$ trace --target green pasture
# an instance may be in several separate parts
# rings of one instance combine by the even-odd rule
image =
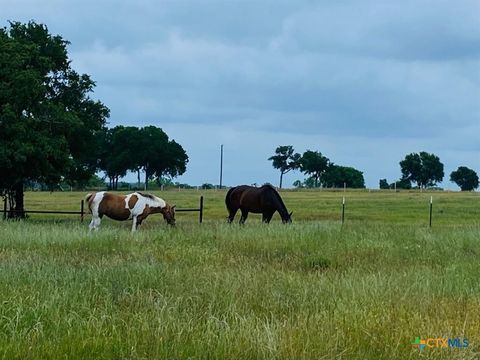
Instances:
[[[429,223],[429,202],[433,197],[433,225],[447,225],[451,226],[476,223],[480,223],[480,193],[470,192],[443,192],[437,191],[431,192],[407,191],[403,192],[383,191],[335,191],[283,190],[281,194],[289,211],[293,211],[293,221],[340,221],[343,197],[345,197],[345,216],[346,222],[359,222],[423,225]],[[226,190],[173,190],[151,192],[180,208],[194,208],[199,206],[199,197],[204,196],[205,209],[204,218],[206,222],[226,220],[227,214],[224,200]],[[32,210],[80,210],[80,202],[85,196],[87,192],[26,192],[25,208]],[[177,213],[177,220],[180,224],[184,222],[197,221],[198,213]],[[70,215],[44,215],[32,214],[31,219],[75,219]],[[163,221],[159,216],[148,218],[144,224],[153,223],[157,226],[157,221]],[[250,214],[248,222],[260,222],[261,215]],[[114,226],[128,227],[127,223],[122,224],[106,221]],[[277,213],[272,221],[281,221]],[[237,218],[241,215],[239,211]]]
[[[480,199],[478,193],[365,192],[282,191],[282,195],[289,210],[294,212],[292,225],[283,225],[276,216],[269,225],[261,224],[259,215],[251,215],[245,226],[225,224],[224,191],[175,190],[153,193],[180,207],[196,207],[202,194],[205,199],[205,222],[200,226],[197,213],[177,213],[177,227],[169,228],[160,216],[150,216],[136,234],[130,234],[130,222],[104,221],[98,232],[88,235],[89,215],[81,224],[77,215],[32,215],[25,221],[0,221],[0,357],[8,359],[383,359],[474,359],[480,357]],[[77,210],[85,193],[50,193],[26,192],[26,209]],[[469,339],[467,348],[426,348],[421,351],[411,345],[416,337]],[[433,196],[433,228],[428,227],[429,196]],[[340,226],[342,196],[346,197],[346,223]]]

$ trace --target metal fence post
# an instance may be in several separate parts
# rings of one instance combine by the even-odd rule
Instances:
[[[429,210],[429,226],[431,229],[432,225],[432,216],[433,200],[433,196],[431,196]]]
[[[81,215],[80,213],[81,217],[81,222],[85,221],[84,220],[84,201],[82,198],[81,203],[81,207],[80,205],[81,209],[80,211]]]
[[[200,199],[199,217],[199,223],[201,224],[203,221],[203,212],[204,204],[203,206],[204,200],[203,196],[201,196]]]

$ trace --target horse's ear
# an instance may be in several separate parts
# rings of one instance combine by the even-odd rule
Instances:
[[[173,209],[177,206],[175,205],[171,206],[171,208]]]
[[[289,217],[291,217],[293,213],[293,211],[289,213]]]

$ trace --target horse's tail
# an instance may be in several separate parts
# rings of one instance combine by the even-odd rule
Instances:
[[[225,198],[225,203],[228,210],[230,210],[230,201],[231,203],[230,198],[231,194],[235,188],[236,187],[231,187],[228,191]]]
[[[90,199],[94,200],[91,198],[94,197],[95,193],[96,192],[91,192],[93,193],[88,193],[85,197],[85,201],[87,204],[90,211],[91,213],[91,206],[90,208],[91,203]]]

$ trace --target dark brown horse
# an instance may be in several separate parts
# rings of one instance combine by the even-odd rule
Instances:
[[[287,209],[277,191],[270,185],[265,185],[258,188],[245,185],[241,185],[230,189],[227,193],[225,201],[229,212],[228,221],[230,224],[233,220],[239,208],[242,214],[240,220],[240,224],[242,224],[246,221],[249,212],[262,214],[262,222],[269,223],[273,215],[277,210],[280,215],[283,223],[290,223],[292,213],[288,213]]]

